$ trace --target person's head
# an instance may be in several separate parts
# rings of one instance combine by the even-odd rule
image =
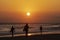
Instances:
[[[27,22],[26,25],[28,25]]]
[[[14,28],[13,25],[12,28]]]

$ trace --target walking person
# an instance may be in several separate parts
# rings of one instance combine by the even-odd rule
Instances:
[[[12,25],[12,27],[10,31],[12,35],[12,39],[14,37],[14,33],[15,29]]]
[[[27,38],[28,36],[29,27],[27,23],[24,27],[23,31],[25,32],[26,36]]]
[[[41,40],[43,39],[42,36],[42,25],[40,25],[40,31],[41,35],[40,33],[41,37],[40,36]]]
[[[42,25],[40,25],[40,32],[42,35]]]

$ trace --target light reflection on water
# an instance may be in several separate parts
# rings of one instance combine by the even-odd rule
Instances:
[[[28,36],[31,36],[33,34],[28,34]]]
[[[60,34],[60,32],[42,32],[42,35],[49,34]],[[37,35],[41,35],[41,33],[28,33],[28,36]],[[25,36],[25,34],[14,34],[14,37],[19,36]],[[12,37],[11,33],[10,35],[6,35],[0,36],[1,37]]]

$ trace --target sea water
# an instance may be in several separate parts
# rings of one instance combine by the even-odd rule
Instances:
[[[29,33],[39,33],[40,31],[40,25],[42,25],[43,28],[43,30],[41,31],[46,32],[60,32],[60,25],[56,25],[46,24],[43,25],[44,24],[27,24],[29,25]],[[11,24],[13,25],[9,24],[0,24],[0,35],[6,35],[10,34],[11,27],[13,26],[15,29],[14,33],[17,34],[24,34],[23,29],[25,25],[26,24]]]

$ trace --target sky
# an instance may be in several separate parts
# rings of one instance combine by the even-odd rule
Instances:
[[[0,0],[0,23],[60,23],[60,0]],[[29,16],[27,16],[26,13],[29,12],[32,14]]]

